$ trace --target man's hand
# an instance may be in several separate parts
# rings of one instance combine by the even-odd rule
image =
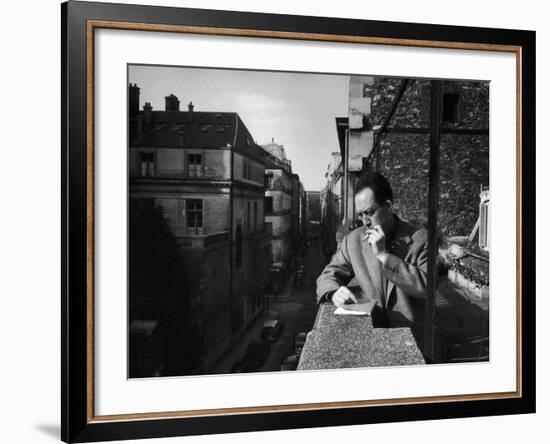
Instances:
[[[372,228],[367,230],[365,235],[363,238],[368,242],[372,249],[373,253],[381,262],[385,263],[387,257],[386,244],[386,236],[380,225],[377,225]]]
[[[340,286],[336,292],[332,296],[332,302],[335,306],[340,307],[344,305],[358,302],[356,297],[354,295],[348,288],[344,286]]]

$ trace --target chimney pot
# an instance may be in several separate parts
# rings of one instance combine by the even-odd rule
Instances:
[[[193,119],[193,115],[194,107],[193,103],[190,101],[188,105],[188,122],[191,123],[192,123]]]
[[[153,109],[150,103],[151,102],[146,102],[144,106],[143,105],[144,114],[143,112],[145,124],[146,123],[150,123],[152,119],[152,109]]]

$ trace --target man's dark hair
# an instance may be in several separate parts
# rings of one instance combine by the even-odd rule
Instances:
[[[373,191],[376,202],[380,205],[382,205],[388,200],[393,201],[393,192],[389,183],[383,175],[377,172],[363,172],[360,176],[355,188],[355,195],[364,189],[369,188]]]

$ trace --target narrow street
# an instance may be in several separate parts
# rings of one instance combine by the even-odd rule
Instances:
[[[280,321],[285,325],[282,334],[276,341],[271,343],[270,353],[263,365],[256,372],[263,372],[279,371],[282,361],[289,355],[293,353],[294,339],[298,333],[311,331],[317,311],[315,291],[315,282],[321,270],[321,262],[320,239],[313,239],[305,255],[298,255],[298,262],[304,263],[304,278],[302,287],[294,287],[294,272],[292,272],[283,290],[275,296],[270,294],[267,311],[272,312],[278,312]],[[259,340],[264,320],[268,317],[267,312],[258,317],[243,335],[233,349],[216,367],[210,374],[222,374],[231,373],[231,368],[233,364],[243,358],[249,343],[255,340]]]
[[[270,355],[259,371],[274,371],[279,370],[281,362],[289,355],[293,353],[294,338],[298,333],[311,331],[317,311],[316,298],[315,294],[316,280],[321,270],[320,257],[320,239],[313,239],[305,256],[300,257],[305,267],[303,286],[299,287],[294,286],[294,274],[289,280],[284,292],[276,296],[274,300],[270,302],[269,310],[279,312],[281,320],[284,324],[284,330],[280,338],[272,344]]]

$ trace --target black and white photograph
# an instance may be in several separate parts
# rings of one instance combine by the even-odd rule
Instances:
[[[490,361],[489,315],[490,213],[489,154],[489,80],[435,79],[372,75],[311,73],[129,64],[128,69],[128,344],[128,378],[135,378],[454,364]]]

